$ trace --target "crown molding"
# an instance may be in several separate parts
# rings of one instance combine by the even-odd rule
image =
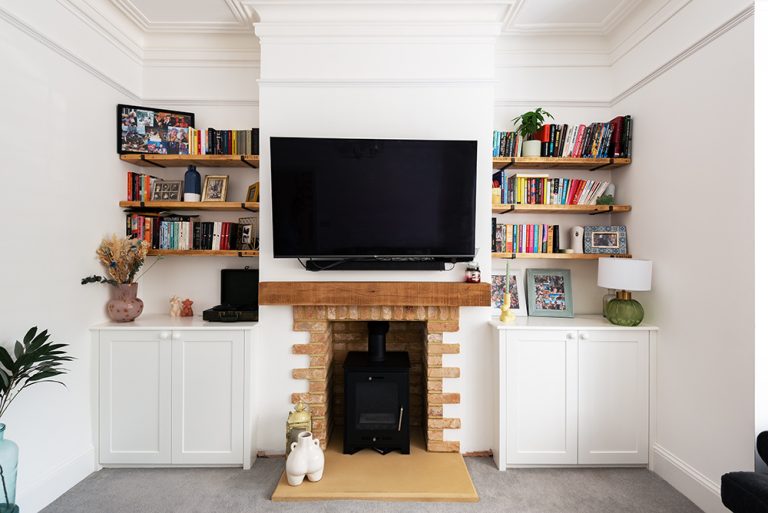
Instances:
[[[545,35],[549,36],[580,35],[605,36],[633,10],[640,4],[641,0],[620,0],[612,10],[599,22],[585,23],[518,23],[517,20],[527,0],[518,0],[511,10],[509,18],[505,20],[504,34],[515,35]]]
[[[148,98],[139,100],[146,105],[159,105],[163,107],[238,107],[259,108],[259,100],[238,99],[230,100],[215,98],[203,98],[183,99],[175,98]]]
[[[177,47],[152,47],[145,50],[144,66],[150,68],[260,68],[260,53],[258,48],[199,48]]]
[[[109,0],[138,27],[146,33],[171,33],[226,34],[251,33],[251,22],[248,9],[238,0],[224,0],[234,18],[234,21],[170,22],[151,22],[131,0]]]
[[[82,0],[82,2],[87,8],[88,12],[73,0],[57,0],[59,4],[65,8],[91,29],[101,36],[117,49],[126,55],[137,64],[142,64],[143,52],[141,41],[128,34],[114,22],[106,17],[100,10],[87,0]]]
[[[701,38],[639,80],[610,100],[612,106],[617,104],[641,89],[700,50],[727,33],[731,30],[754,16],[755,8],[753,3]]]
[[[132,101],[139,101],[139,95],[135,92],[125,87],[82,59],[78,57],[58,43],[52,40],[35,29],[2,7],[0,5],[0,19],[24,33],[31,38],[72,63],[93,76],[125,97]]]

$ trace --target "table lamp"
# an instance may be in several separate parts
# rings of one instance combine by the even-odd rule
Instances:
[[[644,317],[644,311],[640,303],[631,297],[631,291],[646,291],[651,290],[652,267],[652,261],[646,260],[618,258],[599,258],[598,263],[598,286],[617,290],[616,297],[609,302],[606,308],[606,317],[613,324],[624,326],[638,326]]]

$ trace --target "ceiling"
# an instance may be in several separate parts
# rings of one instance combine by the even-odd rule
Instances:
[[[645,0],[511,0],[503,31],[508,34],[525,35],[580,35],[605,36],[634,9]],[[233,33],[252,31],[253,16],[240,0],[112,0],[110,1],[144,32]]]

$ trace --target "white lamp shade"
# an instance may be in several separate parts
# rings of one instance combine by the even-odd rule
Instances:
[[[598,261],[598,286],[611,289],[634,291],[646,291],[651,290],[652,268],[652,261],[646,260],[619,258],[600,258]]]

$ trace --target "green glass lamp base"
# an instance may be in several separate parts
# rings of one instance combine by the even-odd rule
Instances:
[[[606,308],[606,317],[611,323],[622,326],[636,326],[640,324],[644,317],[644,311],[639,302],[633,299],[621,299],[615,298],[609,302]]]

